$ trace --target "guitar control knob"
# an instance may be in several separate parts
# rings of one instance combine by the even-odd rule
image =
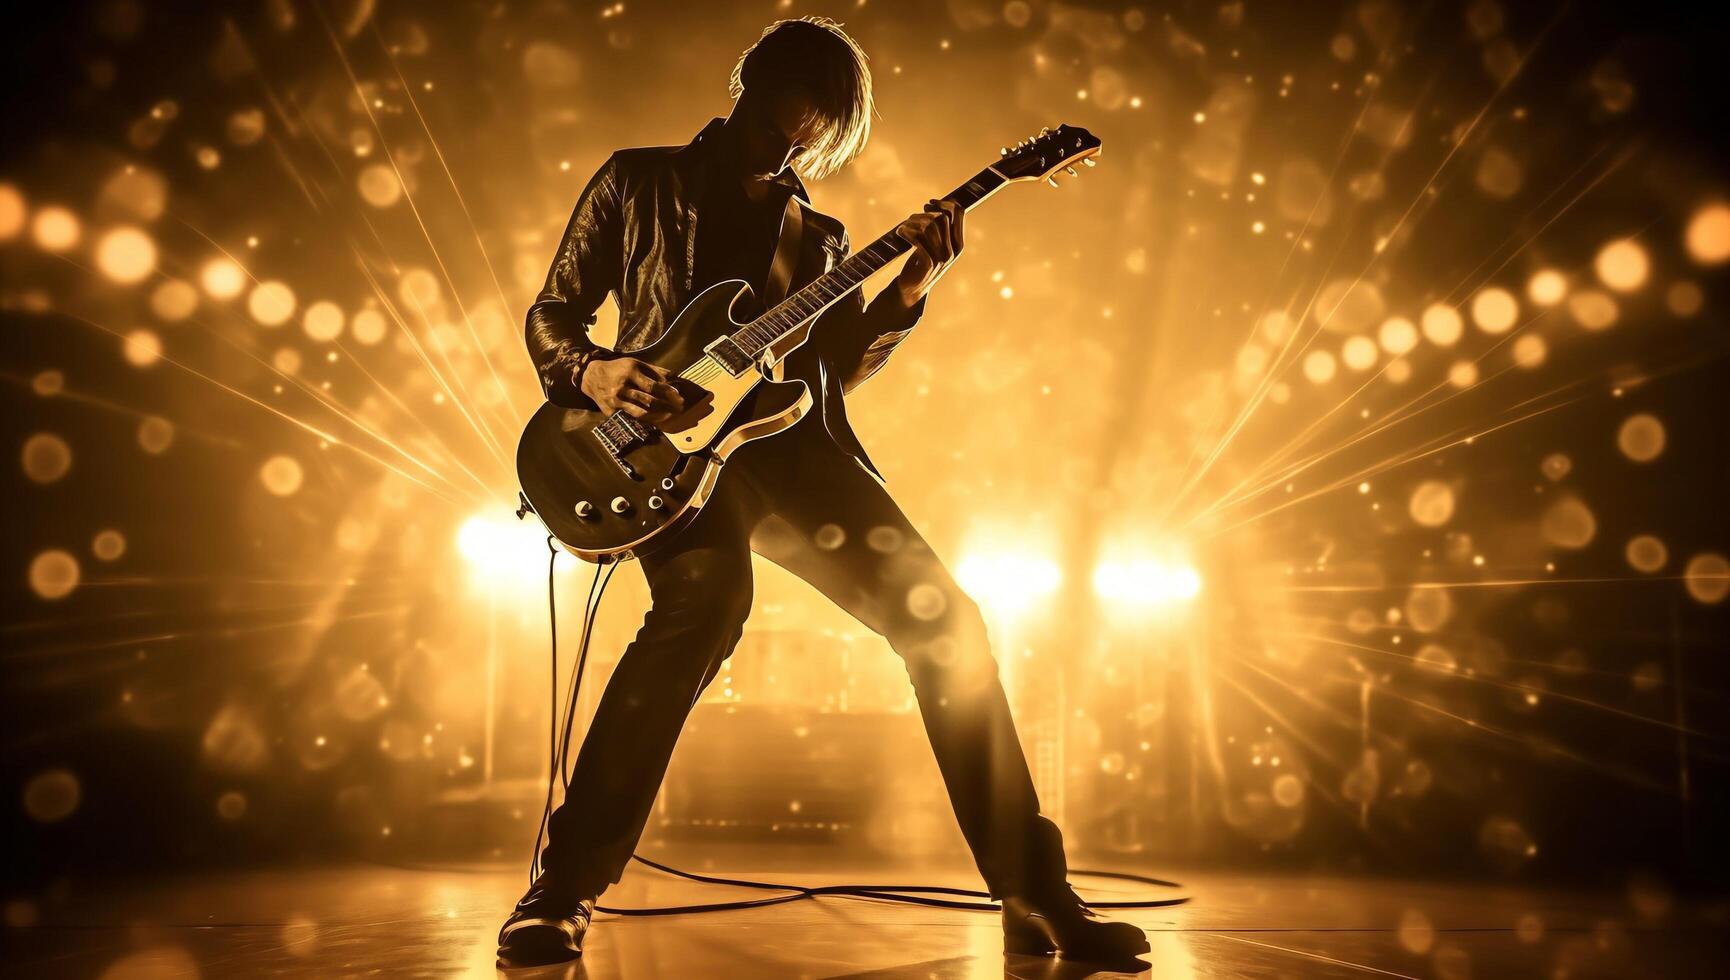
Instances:
[[[583,519],[590,519],[594,517],[596,513],[596,509],[594,504],[587,500],[579,500],[574,507],[574,511],[577,517]]]
[[[664,504],[663,498],[658,495],[651,495],[647,501],[647,506],[652,510],[658,510],[662,508]]]
[[[664,491],[672,491],[675,487],[675,483],[673,479],[669,478],[664,478],[660,484],[660,489]]]
[[[631,504],[624,496],[618,496],[613,499],[610,505],[611,510],[616,514],[623,514],[627,512],[631,509]]]

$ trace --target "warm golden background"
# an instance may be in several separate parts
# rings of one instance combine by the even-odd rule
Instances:
[[[430,4],[275,0],[178,8],[111,0],[57,6],[10,27],[0,223],[6,485],[3,787],[8,921],[23,925],[66,870],[353,856],[416,862],[527,859],[547,749],[546,545],[513,514],[515,436],[539,400],[520,326],[579,188],[614,147],[684,141],[726,105],[730,63],[773,17],[822,12],[843,20],[872,56],[882,117],[865,156],[812,193],[864,242],[1043,125],[1082,124],[1105,142],[1100,166],[1057,188],[1016,185],[970,217],[968,247],[912,340],[849,407],[889,486],[984,606],[1045,802],[1087,861],[1170,868],[1205,863],[1588,880],[1630,890],[1632,915],[1662,915],[1673,890],[1725,871],[1727,642],[1726,283],[1730,214],[1718,127],[1726,78],[1711,24],[1657,4],[1460,2],[1274,3],[843,2]],[[954,858],[960,846],[900,667],[886,646],[776,569],[763,567],[745,642],[692,718],[648,842],[763,839]],[[645,605],[639,571],[625,567],[599,618],[594,679],[603,678]],[[556,572],[568,655],[591,568],[566,557]]]

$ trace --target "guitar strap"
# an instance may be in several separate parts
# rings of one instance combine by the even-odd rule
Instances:
[[[762,310],[766,312],[786,298],[797,262],[804,228],[803,208],[797,194],[789,194],[783,215],[780,235],[762,297]],[[785,365],[777,360],[770,375],[774,380],[784,380]]]
[[[786,297],[797,261],[803,230],[802,206],[797,196],[789,194],[783,215],[779,239],[762,297],[762,308],[765,312],[778,304]]]

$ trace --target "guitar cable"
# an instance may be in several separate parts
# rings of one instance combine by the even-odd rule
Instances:
[[[621,916],[659,916],[727,911],[766,907],[827,896],[857,898],[921,906],[987,912],[1002,910],[985,891],[934,885],[851,884],[799,885],[706,875],[682,870],[633,853],[631,859],[661,873],[700,883],[783,893],[765,898],[670,906],[624,907],[596,905],[596,911]],[[615,560],[596,567],[585,605],[576,661],[568,684],[563,724],[559,723],[558,640],[554,572],[559,550],[555,537],[549,534],[546,540],[549,550],[547,585],[551,662],[549,738],[549,772],[543,808],[529,870],[530,885],[545,870],[540,857],[553,810],[554,782],[558,780],[567,799],[570,791],[570,742],[595,621],[605,590],[620,562]],[[1070,875],[1130,882],[1158,888],[1183,888],[1177,882],[1121,871],[1070,869]],[[1189,897],[1178,898],[1083,902],[1086,909],[1142,909],[1171,907],[1188,903]]]

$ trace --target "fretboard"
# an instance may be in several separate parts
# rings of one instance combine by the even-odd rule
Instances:
[[[736,331],[731,337],[744,353],[754,358],[786,334],[813,318],[844,297],[871,275],[912,247],[892,229],[849,257],[827,273],[793,293],[758,319]],[[989,167],[944,197],[970,210],[1006,184],[1005,178]]]

